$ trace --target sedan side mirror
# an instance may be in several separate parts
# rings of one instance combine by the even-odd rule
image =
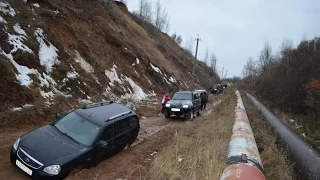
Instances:
[[[56,119],[59,119],[61,117],[60,113],[56,113]]]
[[[101,139],[98,143],[98,146],[105,148],[107,147],[108,143],[106,141],[102,140]]]

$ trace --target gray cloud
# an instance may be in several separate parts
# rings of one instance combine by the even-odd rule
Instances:
[[[320,1],[316,0],[222,0],[204,0],[200,1],[192,0],[161,0],[162,4],[166,7],[171,19],[171,26],[170,35],[174,32],[183,36],[184,41],[190,37],[195,38],[198,32],[202,40],[199,46],[199,51],[200,59],[204,57],[206,47],[215,53],[218,59],[217,64],[219,68],[225,67],[228,71],[228,76],[241,75],[242,69],[246,61],[249,56],[257,57],[266,40],[273,48],[275,54],[282,42],[283,38],[290,38],[296,46],[302,38],[305,33],[310,39],[317,35],[320,36]],[[138,0],[128,0],[128,7],[130,11],[137,10]],[[153,4],[157,1],[153,0]]]

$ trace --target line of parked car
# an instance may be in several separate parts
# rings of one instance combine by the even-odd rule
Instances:
[[[219,94],[223,92],[226,87],[227,89],[228,85],[226,84],[215,84],[208,89],[210,90],[212,94]]]
[[[62,116],[57,114],[56,120],[52,123],[24,134],[15,141],[11,149],[10,158],[12,164],[21,170],[31,178],[42,180],[51,179],[55,180],[65,178],[74,168],[88,168],[113,155],[124,149],[129,148],[132,143],[136,140],[140,129],[138,116],[134,111],[120,104],[111,101],[109,102],[94,103],[72,111]],[[169,119],[172,115],[185,117],[187,119],[191,119],[197,115],[200,115],[201,111],[205,109],[208,98],[206,90],[197,90],[193,91],[180,91],[175,93],[169,101],[164,104],[164,116]]]
[[[164,112],[165,118],[170,118],[172,115],[180,117],[185,117],[188,121],[188,119],[192,119],[197,115],[199,116],[208,99],[208,96],[205,90],[196,90],[194,91],[181,91],[174,93],[174,94],[170,100],[165,104],[165,107]]]

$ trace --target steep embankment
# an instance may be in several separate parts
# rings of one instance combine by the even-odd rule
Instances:
[[[51,112],[62,109],[66,106],[70,107],[81,102],[100,101],[106,99],[133,101],[141,100],[155,96],[165,90],[187,89],[191,87],[193,61],[171,37],[157,30],[151,25],[128,12],[127,7],[118,2],[109,4],[101,1],[74,0],[70,1],[55,0],[51,1],[47,0],[20,1],[14,0],[0,0],[0,73],[1,77],[0,98],[1,106],[0,111],[8,111],[26,109],[37,105],[37,110],[51,104]],[[217,76],[203,63],[197,62],[196,71],[196,87],[207,87]],[[10,119],[2,117],[2,122]]]

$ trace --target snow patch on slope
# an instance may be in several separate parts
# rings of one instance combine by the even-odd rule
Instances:
[[[78,73],[74,71],[75,72],[69,72],[67,73],[67,77],[71,79],[75,79],[78,75]]]
[[[136,62],[131,65],[133,66],[138,65],[140,62],[141,61],[137,58],[136,57]]]
[[[78,102],[84,104],[92,104],[93,102],[91,100],[85,99],[78,99]]]
[[[131,65],[133,66],[138,65],[140,62],[141,61],[137,58],[136,57],[136,62]]]
[[[6,24],[7,22],[0,14],[0,23],[2,23]]]
[[[8,41],[12,46],[13,44],[13,48],[10,53],[11,54],[18,51],[19,49],[23,51],[27,52],[31,54],[33,54],[33,51],[28,47],[24,44],[22,42],[27,38],[22,35],[15,35],[8,33]]]
[[[45,87],[49,88],[50,86],[51,85],[56,86],[57,84],[53,78],[49,75],[47,75],[47,74],[43,72],[42,75],[36,70],[34,71],[36,71],[35,74],[40,81],[40,86],[42,87],[46,86]]]
[[[20,107],[15,107],[10,110],[12,111],[20,111],[24,108]]]
[[[79,63],[79,64],[82,68],[84,70],[88,73],[92,73],[94,72],[94,68],[87,62],[83,59],[78,51],[75,51],[74,54],[75,58],[74,58],[77,63]]]
[[[134,92],[130,94],[129,93],[130,98],[134,99],[135,100],[141,100],[146,99],[148,95],[145,93],[144,92],[141,87],[136,84],[133,80],[128,77],[125,77],[125,80],[129,83],[132,88]]]
[[[13,28],[15,32],[21,35],[23,35],[27,37],[27,36],[26,32],[22,29],[18,23],[14,25]]]
[[[168,78],[164,77],[163,78],[166,82],[168,84],[172,84],[166,79]]]
[[[51,71],[52,73],[52,69],[55,64],[59,64],[60,62],[58,59],[58,55],[57,53],[58,49],[53,45],[45,39],[44,34],[43,36],[43,31],[41,28],[37,28],[35,31],[35,35],[37,40],[39,44],[39,54],[40,64],[46,68],[46,72],[50,73]],[[47,41],[49,45],[46,44]],[[46,40],[46,42],[44,41]]]
[[[72,70],[72,72],[67,72],[67,76],[69,79],[73,79],[78,78],[76,77],[80,75],[77,73],[72,65],[70,65],[70,66]]]
[[[150,96],[154,96],[154,92],[149,94],[146,94],[140,86],[134,82],[131,78],[121,74],[119,76],[116,70],[117,68],[116,64],[115,66],[114,64],[111,69],[105,71],[105,75],[109,78],[110,82],[109,85],[111,86],[115,86],[114,83],[115,81],[122,85],[122,84],[126,84],[123,82],[127,82],[130,86],[132,88],[126,88],[122,86],[122,87],[127,93],[121,96],[120,98],[121,100],[128,99],[126,100],[130,99],[135,101],[139,101],[147,98]],[[112,90],[108,87],[105,92],[104,95],[113,96],[113,95],[110,91]]]
[[[155,66],[151,63],[150,64],[150,65],[155,72],[162,74],[161,70],[159,68]]]
[[[170,77],[169,80],[170,81],[173,83],[176,83],[177,82],[175,78],[174,77]]]
[[[37,3],[35,3],[33,4],[31,5],[38,8],[41,6]]]
[[[54,97],[54,93],[51,91],[48,92],[40,91],[41,96],[47,99],[52,99],[50,98]]]
[[[11,7],[9,3],[5,2],[0,0],[0,12],[4,13],[4,14],[8,15],[8,14],[12,16],[12,17],[16,15],[16,14],[15,10]]]
[[[114,83],[115,81],[119,83],[120,84],[122,84],[122,81],[119,77],[116,71],[117,66],[115,65],[114,64],[110,70],[105,70],[105,75],[109,78],[110,82],[109,85],[111,86],[115,86]]]
[[[33,51],[24,44],[23,43],[23,42],[26,38],[22,35],[15,35],[8,33],[8,41],[11,46],[12,44],[13,49],[8,54],[0,48],[0,54],[2,54],[9,59],[9,60],[13,65],[16,69],[18,73],[16,74],[15,75],[17,79],[23,87],[24,86],[28,86],[33,82],[31,78],[30,79],[29,74],[35,74],[35,70],[33,69],[31,69],[26,66],[19,65],[19,64],[14,61],[14,58],[12,54],[18,51],[19,50],[33,54]],[[1,1],[0,3],[0,8],[1,6]]]
[[[21,107],[15,107],[10,110],[12,111],[20,111],[24,108],[29,108],[35,106],[30,104],[26,104]]]

